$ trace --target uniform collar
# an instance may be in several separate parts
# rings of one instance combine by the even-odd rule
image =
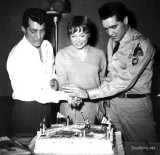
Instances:
[[[129,42],[130,42],[135,39],[139,37],[140,35],[140,33],[134,29],[130,27],[129,27],[126,33],[120,42],[120,45],[123,45]]]

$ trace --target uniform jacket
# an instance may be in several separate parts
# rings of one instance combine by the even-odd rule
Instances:
[[[155,50],[152,45],[148,38],[147,38],[133,28],[129,28],[127,32],[120,42],[120,45],[118,50],[113,56],[113,51],[115,44],[115,42],[110,38],[109,40],[107,50],[108,48],[108,70],[109,72],[105,80],[101,85],[99,88],[93,89],[89,89],[88,92],[90,98],[92,99],[108,97],[121,93],[125,93],[126,92],[129,94],[147,94],[151,92],[150,87],[151,89],[151,81],[153,73],[152,69],[153,65],[153,57],[155,53]]]

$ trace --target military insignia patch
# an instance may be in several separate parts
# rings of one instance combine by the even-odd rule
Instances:
[[[133,67],[134,65],[138,64],[139,58],[137,57],[133,57],[132,59],[132,63]]]
[[[134,56],[143,56],[143,52],[141,46],[140,48],[140,44],[139,42],[135,49],[133,55]]]
[[[133,55],[132,60],[132,64],[133,66],[137,64],[138,64],[139,58],[141,56],[143,56],[143,52],[141,46],[140,48],[140,44],[139,42],[135,49]]]

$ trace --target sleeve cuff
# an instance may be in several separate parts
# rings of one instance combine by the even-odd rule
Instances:
[[[87,90],[89,98],[91,99],[95,99],[103,97],[102,96],[99,88],[92,88],[94,89],[89,89]]]

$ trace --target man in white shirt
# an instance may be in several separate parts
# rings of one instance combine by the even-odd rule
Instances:
[[[51,103],[57,103],[61,100],[68,100],[68,95],[63,92],[58,91],[54,90],[54,86],[56,87],[57,84],[54,79],[55,75],[54,70],[54,57],[52,45],[46,40],[44,40],[46,19],[46,14],[43,10],[36,8],[28,8],[24,13],[22,19],[22,29],[24,36],[20,42],[13,48],[9,55],[7,62],[7,69],[13,90],[13,94],[12,96],[15,100],[15,104],[13,108],[12,123],[12,132],[14,135],[18,133],[31,133],[36,134],[36,131],[40,129],[40,124],[45,118],[45,124],[48,128],[51,123]]]

